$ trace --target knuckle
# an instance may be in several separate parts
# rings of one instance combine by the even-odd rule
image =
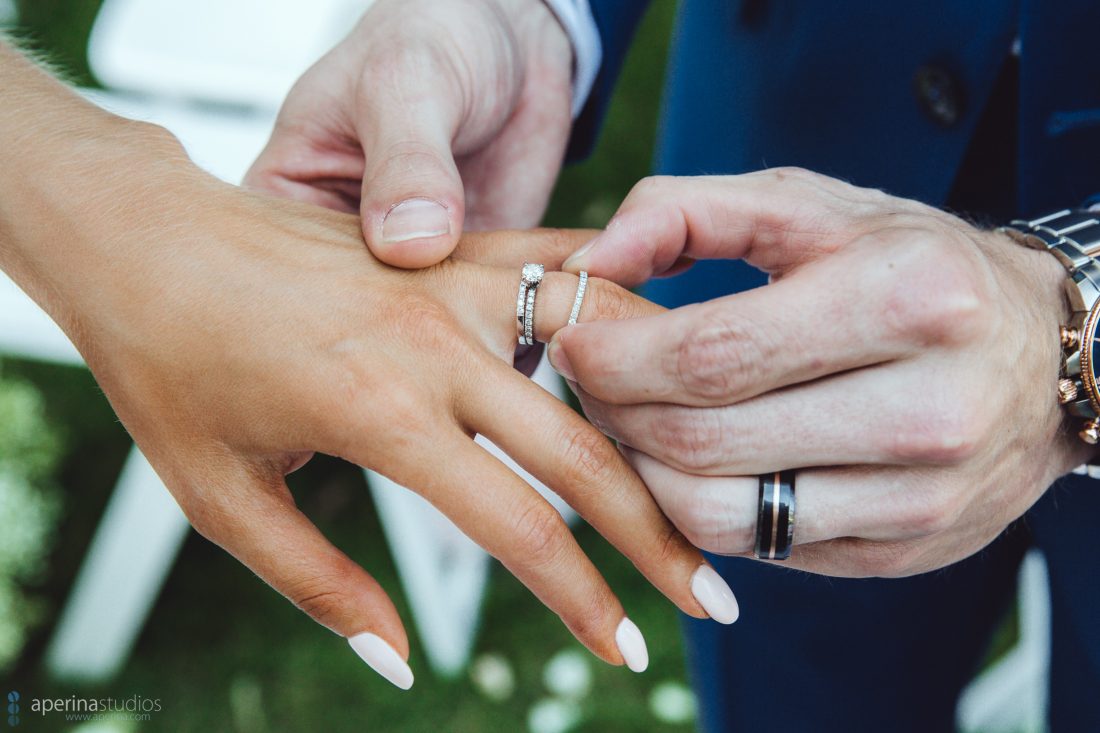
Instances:
[[[926,407],[921,414],[904,421],[893,432],[890,452],[899,462],[939,465],[954,465],[973,459],[986,445],[992,432],[992,422],[981,407],[970,408],[971,400],[961,399],[953,403],[947,400],[942,401],[941,405]]]
[[[656,419],[653,425],[658,445],[663,446],[667,453],[667,458],[674,468],[688,472],[705,470],[718,467],[724,461],[726,445],[731,442],[725,422],[717,409],[705,408],[672,408]]]
[[[422,456],[435,428],[432,421],[425,420],[425,415],[438,413],[438,407],[428,408],[422,387],[398,375],[391,375],[384,390],[367,393],[355,388],[345,404],[326,418],[333,425],[331,440],[336,448],[336,456],[351,460],[357,456],[372,462],[368,467],[378,469],[383,465],[391,465],[395,462],[406,462],[412,457]],[[363,404],[365,394],[373,394],[370,405]],[[332,415],[343,416],[344,420],[333,420]]]
[[[391,333],[414,351],[435,352],[442,349],[441,354],[445,356],[454,352],[457,346],[467,342],[459,336],[455,318],[443,303],[426,297],[406,297],[387,309],[384,317],[386,322],[391,323]],[[449,276],[450,270],[444,268],[439,277],[444,278]],[[365,343],[365,348],[370,349],[372,345]]]
[[[916,535],[925,537],[939,534],[951,528],[957,523],[960,513],[959,505],[952,495],[945,492],[939,492],[924,500],[921,507],[911,518],[910,527]]]
[[[983,286],[970,258],[952,241],[930,236],[928,230],[916,230],[901,237],[890,254],[891,275],[885,278],[890,290],[883,308],[884,322],[895,336],[922,344],[962,344],[975,337],[982,326],[982,316],[991,301],[988,289]]]
[[[964,509],[964,494],[958,481],[938,474],[925,474],[908,480],[899,504],[894,505],[889,515],[889,524],[897,537],[909,541],[937,535],[950,529],[958,523]]]
[[[580,489],[600,482],[602,478],[612,467],[618,453],[607,438],[596,429],[587,424],[578,425],[570,424],[564,431],[561,439],[563,464],[568,472],[567,480],[571,485]]]
[[[690,331],[681,341],[676,354],[675,372],[685,392],[695,397],[710,400],[728,398],[735,399],[763,379],[771,348],[763,329],[749,318],[739,317],[719,308],[707,308],[702,315],[698,326]]]
[[[628,196],[628,199],[641,198],[661,198],[678,183],[674,177],[668,176],[655,175],[646,177],[636,183]]]
[[[857,553],[855,565],[860,575],[867,577],[896,578],[904,577],[914,574],[919,566],[919,553],[910,542],[874,542],[864,544]]]
[[[354,603],[354,599],[341,589],[348,586],[347,578],[342,576],[318,576],[295,584],[288,593],[290,600],[301,610],[322,625],[332,628],[339,626],[338,621]]]
[[[780,166],[774,168],[768,169],[767,173],[778,182],[815,182],[826,177],[800,166]]]
[[[579,639],[604,639],[608,628],[613,628],[618,619],[614,618],[617,604],[613,596],[604,589],[597,589],[592,592],[590,601],[582,605],[579,609],[571,611],[566,621],[568,628]]]
[[[368,162],[374,169],[370,178],[371,182],[392,181],[401,181],[404,186],[412,188],[418,185],[438,187],[441,179],[450,179],[450,172],[440,157],[440,152],[430,144],[414,140],[400,140],[385,147],[377,158]]]
[[[719,553],[728,551],[730,545],[740,545],[739,538],[727,536],[726,531],[731,523],[726,514],[726,507],[707,491],[700,495],[692,497],[692,501],[679,518],[678,528],[692,545],[704,551]]]
[[[590,299],[595,310],[595,315],[587,316],[585,320],[623,320],[637,316],[632,294],[628,291],[614,283],[605,279],[591,276],[588,281],[586,299]]]
[[[516,517],[514,527],[519,546],[523,548],[524,561],[530,568],[554,566],[566,552],[570,535],[564,521],[558,512],[544,502],[534,499]]]
[[[659,568],[673,564],[685,549],[690,541],[677,527],[670,524],[658,536],[653,555]]]

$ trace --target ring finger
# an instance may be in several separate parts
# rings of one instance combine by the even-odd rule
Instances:
[[[795,546],[839,538],[856,537],[872,541],[895,542],[922,537],[928,533],[925,518],[935,504],[935,496],[915,488],[911,470],[899,468],[847,467],[798,471],[797,476]],[[621,451],[645,483],[661,509],[691,542],[701,549],[717,554],[734,555],[751,552],[754,546],[759,496],[758,476],[713,477],[682,473],[641,452],[625,447]]]

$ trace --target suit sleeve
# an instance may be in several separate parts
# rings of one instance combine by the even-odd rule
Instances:
[[[590,0],[591,13],[598,29],[602,51],[602,60],[589,96],[574,124],[566,158],[567,162],[575,162],[588,156],[594,147],[607,110],[612,93],[637,26],[649,4],[649,0]]]

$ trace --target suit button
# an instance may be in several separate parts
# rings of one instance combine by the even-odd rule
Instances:
[[[954,126],[962,116],[964,98],[961,87],[953,75],[940,67],[927,65],[919,68],[914,75],[913,86],[917,100],[923,111],[935,122],[944,127]]]

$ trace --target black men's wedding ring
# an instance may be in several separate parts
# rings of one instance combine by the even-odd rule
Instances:
[[[518,344],[522,346],[529,346],[534,345],[534,311],[536,290],[541,283],[545,273],[545,268],[542,264],[524,263],[522,270],[516,308]]]
[[[759,475],[759,503],[755,547],[755,555],[758,559],[785,560],[789,558],[793,542],[795,514],[795,471],[788,470]]]

